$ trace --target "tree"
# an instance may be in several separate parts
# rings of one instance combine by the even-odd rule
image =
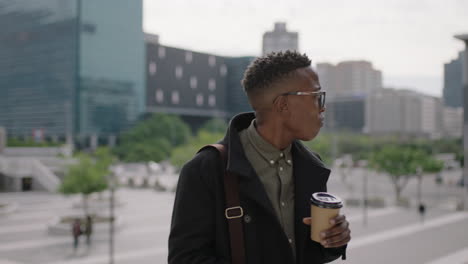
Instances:
[[[387,173],[390,177],[390,179],[393,184],[397,202],[400,201],[402,191],[407,184],[410,178],[420,173],[432,173],[440,171],[443,166],[442,162],[436,160],[423,150],[405,146],[390,145],[380,149],[371,156],[370,163],[371,167],[381,172]]]
[[[199,131],[202,130],[213,133],[225,133],[227,129],[228,126],[226,122],[222,119],[218,118],[214,118],[204,123],[200,129],[199,130]]]
[[[212,144],[217,142],[224,137],[224,133],[213,133],[200,129],[196,137],[192,138],[188,143],[180,146],[174,149],[171,156],[171,164],[175,166],[175,167],[179,169],[189,160],[194,156],[199,149],[208,144]]]
[[[318,154],[319,154],[323,162],[328,165],[331,165],[333,161],[332,160],[332,147],[331,138],[330,134],[326,134],[322,133],[323,134],[319,134],[319,136],[314,139],[310,141],[303,142],[309,149]]]
[[[88,209],[88,199],[89,195],[96,192],[100,192],[107,189],[107,181],[106,177],[109,173],[109,167],[114,160],[114,159],[107,148],[98,148],[93,156],[88,154],[81,153],[76,156],[79,161],[78,164],[70,166],[66,175],[64,178],[62,183],[59,187],[59,192],[60,192],[66,195],[73,194],[82,194],[84,214],[89,216]]]
[[[113,151],[118,155],[120,159],[130,162],[149,161],[153,161],[157,162],[169,158],[172,148],[188,142],[191,135],[190,129],[179,117],[171,115],[161,114],[153,114],[153,115],[137,124],[135,127],[126,132],[121,136],[119,145]]]

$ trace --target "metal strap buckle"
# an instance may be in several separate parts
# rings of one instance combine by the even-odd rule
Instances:
[[[225,210],[225,216],[227,219],[231,219],[240,218],[244,215],[243,212],[243,211],[242,207],[238,206],[233,207],[227,208]],[[239,210],[239,214],[238,215],[234,215],[230,216],[229,213],[231,210],[235,210],[237,209]]]

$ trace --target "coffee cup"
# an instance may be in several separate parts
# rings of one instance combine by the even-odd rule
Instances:
[[[324,192],[317,192],[312,194],[310,201],[311,207],[311,239],[316,242],[320,243],[321,241],[320,233],[325,230],[329,229],[333,226],[330,222],[331,219],[335,217],[339,214],[340,209],[343,205],[342,200],[337,196],[330,193]]]

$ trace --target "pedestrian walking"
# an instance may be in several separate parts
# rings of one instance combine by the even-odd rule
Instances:
[[[426,208],[424,204],[425,203],[420,203],[418,207],[418,211],[420,216],[421,222],[424,222],[424,218],[426,210]]]
[[[81,222],[79,218],[77,218],[73,221],[72,228],[72,233],[74,241],[74,250],[76,251],[78,247],[79,243],[79,236],[80,236],[82,232],[81,227]]]
[[[86,244],[89,246],[91,243],[92,227],[93,229],[92,217],[88,215],[86,219],[85,226],[85,230],[84,230],[86,237]]]

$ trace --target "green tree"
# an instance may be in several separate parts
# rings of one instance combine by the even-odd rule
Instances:
[[[318,154],[319,154],[323,162],[328,165],[331,165],[332,161],[332,141],[331,143],[332,138],[330,134],[326,134],[322,133],[314,139],[310,141],[303,142],[309,149]]]
[[[459,163],[461,167],[464,167],[464,155],[463,150],[457,153],[456,154],[456,159]]]
[[[153,161],[158,162],[169,158],[172,148],[183,144],[189,141],[191,135],[190,128],[177,116],[157,113],[159,114],[154,114],[149,118],[140,122],[133,128],[122,135],[118,146],[114,150],[121,160],[130,162],[149,161]]]
[[[107,181],[106,177],[109,173],[109,166],[113,163],[114,159],[107,148],[100,148],[92,155],[81,153],[77,154],[78,163],[69,167],[67,173],[59,187],[59,192],[60,192],[66,195],[73,194],[82,194],[83,207],[85,216],[89,215],[88,210],[88,199],[89,195],[96,192],[100,192],[107,189]]]
[[[225,120],[218,118],[214,118],[204,123],[200,129],[199,130],[199,131],[202,130],[213,133],[225,133],[227,129],[228,126]]]
[[[213,133],[206,131],[202,129],[198,132],[197,136],[191,139],[188,143],[175,148],[172,153],[171,158],[171,164],[175,166],[175,167],[179,169],[188,161],[194,156],[199,149],[208,144],[212,144],[217,142],[224,137],[224,133]]]
[[[370,162],[370,166],[377,170],[388,174],[393,185],[397,202],[401,200],[401,193],[411,177],[415,176],[419,173],[432,173],[440,171],[443,166],[442,162],[436,160],[427,153],[425,151],[411,147],[394,145],[388,145],[382,148],[371,156]]]

